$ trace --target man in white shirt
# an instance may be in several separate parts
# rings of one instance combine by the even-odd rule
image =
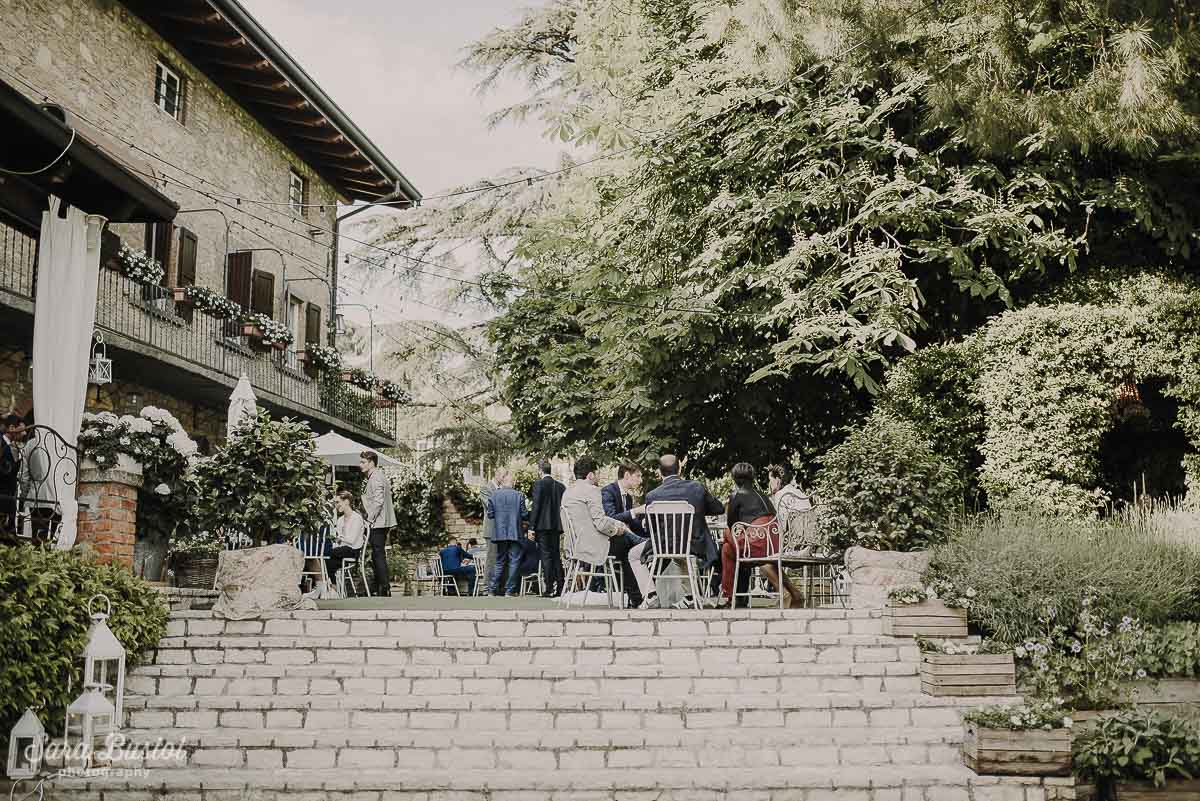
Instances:
[[[365,543],[365,520],[353,507],[353,495],[345,490],[336,494],[335,505],[338,515],[334,536],[333,547],[330,553],[329,562],[331,577],[335,577],[345,561],[357,560]]]

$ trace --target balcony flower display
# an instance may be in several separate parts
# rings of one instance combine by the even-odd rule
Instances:
[[[151,257],[142,250],[135,250],[123,244],[119,252],[119,261],[122,272],[133,281],[144,284],[154,285],[160,283],[164,274],[164,269],[159,261]]]
[[[402,404],[410,403],[412,399],[408,391],[398,384],[388,380],[384,380],[379,384],[378,389],[380,397],[393,403]]]
[[[309,365],[324,372],[335,373],[342,370],[343,364],[341,353],[335,348],[313,344],[305,346],[304,355],[304,360]]]
[[[380,379],[372,373],[361,368],[355,368],[343,373],[343,379],[349,383],[362,389],[372,392],[376,391],[380,384]]]
[[[215,318],[224,320],[235,319],[241,314],[241,307],[235,302],[208,288],[194,285],[174,289],[176,303],[187,304]]]
[[[294,337],[291,331],[283,324],[261,313],[249,312],[242,317],[245,335],[259,339],[264,347],[274,347],[278,349],[283,349],[294,342]]]

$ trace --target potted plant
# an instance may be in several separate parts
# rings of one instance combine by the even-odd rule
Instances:
[[[1002,705],[983,707],[968,711],[964,716],[964,740],[962,749],[963,763],[980,775],[1063,776],[1071,774],[1072,734],[1073,720],[1059,703],[1055,700],[1021,705]]]
[[[294,337],[287,327],[264,314],[255,312],[249,312],[242,317],[242,333],[256,345],[267,350],[272,348],[283,350],[294,341]]]
[[[1012,650],[1008,645],[984,638],[981,642],[929,639],[918,636],[917,643],[921,653],[921,680],[923,693],[932,696],[955,696],[1016,695],[1016,675]]]
[[[215,530],[201,529],[196,526],[194,521],[189,521],[190,525],[177,527],[170,540],[168,559],[175,586],[191,589],[213,589],[222,545],[221,538]]]
[[[940,582],[939,586],[904,586],[891,588],[883,612],[883,633],[890,636],[907,637],[967,637],[967,608],[970,602],[969,597],[957,592],[946,582]]]
[[[834,552],[844,552],[854,607],[883,608],[891,587],[918,583],[930,565],[928,547],[945,539],[961,497],[961,484],[954,469],[945,459],[933,453],[928,444],[911,424],[879,411],[822,458],[814,495],[820,499],[819,533]]]
[[[342,376],[343,380],[361,389],[371,392],[375,392],[380,383],[380,379],[372,373],[362,368],[354,368],[347,371],[343,371]]]
[[[241,313],[242,309],[237,303],[212,290],[200,286],[191,285],[183,287],[177,287],[173,289],[173,296],[177,305],[190,306],[217,319],[227,320],[237,318]]]
[[[118,256],[118,262],[122,273],[135,282],[147,285],[156,285],[160,283],[165,272],[161,263],[141,250],[134,249],[122,244]]]
[[[343,362],[341,353],[335,348],[316,344],[309,344],[299,352],[298,357],[304,362],[306,367],[310,367],[321,372],[332,373],[341,371]]]
[[[380,382],[378,386],[379,396],[376,405],[379,408],[389,408],[396,404],[405,404],[411,402],[411,397],[407,391],[398,384],[389,380],[385,380]]]
[[[1200,728],[1192,721],[1152,712],[1127,712],[1099,721],[1076,741],[1074,764],[1077,773],[1082,779],[1091,782],[1094,801],[1119,801],[1126,799],[1141,801],[1192,801],[1200,797]]]

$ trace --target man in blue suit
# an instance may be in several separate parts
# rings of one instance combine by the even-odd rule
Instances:
[[[456,579],[460,578],[467,579],[467,595],[474,595],[476,580],[476,569],[473,563],[470,553],[463,548],[459,540],[455,539],[439,552],[443,573]]]
[[[645,500],[647,506],[657,501],[687,501],[695,509],[690,547],[691,554],[696,557],[702,571],[720,562],[719,547],[708,532],[706,516],[723,514],[726,508],[698,481],[683,479],[679,474],[680,468],[678,458],[668,453],[660,458],[659,469],[663,481],[661,485],[647,494]]]
[[[529,512],[524,495],[513,488],[514,480],[512,473],[506,470],[496,477],[499,485],[487,502],[486,517],[494,522],[495,527],[493,537],[497,550],[496,560],[491,569],[490,591],[493,596],[501,596],[501,580],[507,575],[503,594],[512,597],[517,596],[519,588],[519,570],[522,557],[521,539],[524,527],[529,523]]]

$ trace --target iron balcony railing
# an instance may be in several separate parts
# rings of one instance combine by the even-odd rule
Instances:
[[[342,381],[339,376],[309,377],[298,368],[294,352],[272,350],[263,354],[250,349],[239,325],[174,302],[170,288],[140,284],[112,269],[101,268],[97,295],[96,326],[187,362],[236,379],[245,374],[257,390],[276,394],[302,409],[318,411],[392,440],[396,434],[396,407],[381,408],[375,396]],[[36,268],[36,240],[0,222],[0,289],[33,301],[35,294]]]

